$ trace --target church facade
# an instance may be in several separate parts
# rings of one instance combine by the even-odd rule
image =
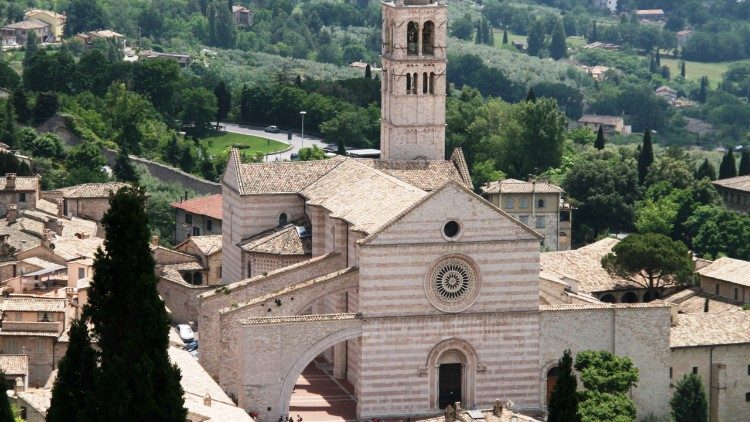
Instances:
[[[321,355],[333,363],[333,376],[350,381],[356,387],[358,419],[414,417],[439,414],[448,404],[471,408],[491,407],[495,400],[512,401],[515,409],[537,411],[545,407],[550,385],[548,375],[564,349],[604,349],[632,354],[636,365],[643,368],[641,382],[633,394],[640,411],[662,415],[667,407],[668,379],[660,372],[669,365],[669,306],[655,304],[615,305],[592,302],[540,306],[540,234],[474,193],[463,153],[457,149],[445,160],[445,54],[447,6],[434,0],[383,1],[382,156],[379,160],[338,157],[323,161],[243,164],[236,150],[232,152],[223,178],[223,286],[200,295],[201,364],[243,408],[258,415],[259,420],[275,422],[287,414],[294,383],[311,360]],[[645,312],[653,323],[632,323]]]

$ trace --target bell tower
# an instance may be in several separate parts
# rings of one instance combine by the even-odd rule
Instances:
[[[446,49],[447,8],[443,0],[390,0],[382,2],[382,67],[381,90],[382,95],[381,116],[381,158],[385,160],[412,160],[416,159],[445,160]]]

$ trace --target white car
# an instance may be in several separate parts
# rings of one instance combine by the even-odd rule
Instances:
[[[177,325],[176,329],[179,335],[183,342],[188,343],[194,340],[195,337],[192,329],[189,325],[185,324]]]

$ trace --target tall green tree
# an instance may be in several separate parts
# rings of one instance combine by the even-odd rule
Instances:
[[[598,130],[597,133],[596,139],[594,143],[595,148],[599,150],[603,150],[605,146],[606,140],[604,134],[603,126],[600,125]]]
[[[46,93],[41,93],[37,96],[35,105],[33,111],[34,118],[38,123],[53,116],[59,110],[59,102],[58,95],[53,92],[44,92]]]
[[[557,21],[553,30],[551,37],[550,45],[549,49],[550,55],[553,59],[558,60],[564,58],[568,56],[566,38],[565,30],[561,19],[557,19]]]
[[[580,372],[582,382],[585,390],[580,393],[579,412],[581,419],[586,422],[624,422],[634,421],[636,416],[636,406],[628,394],[631,388],[639,380],[638,371],[629,358],[618,356],[606,351],[584,351],[576,354],[575,369]]]
[[[251,121],[252,114],[251,105],[251,93],[246,84],[242,88],[239,105],[239,112],[240,122],[247,123]]]
[[[503,45],[507,45],[509,41],[508,36],[507,29],[503,31],[503,36],[502,43]]]
[[[685,78],[686,76],[686,64],[684,60],[682,62],[681,60],[680,70],[680,74],[682,78]]]
[[[181,119],[186,132],[189,136],[196,137],[202,137],[208,134],[211,129],[211,122],[215,118],[218,108],[215,95],[211,92],[204,88],[191,88],[182,92]]]
[[[25,92],[22,87],[18,87],[13,93],[12,99],[13,107],[16,113],[16,117],[18,121],[22,123],[26,123],[30,121],[33,116],[32,111],[29,106],[28,99]]]
[[[123,146],[118,154],[113,167],[113,173],[117,180],[124,182],[138,182],[138,176],[129,156],[127,146]]]
[[[604,269],[611,275],[621,277],[642,286],[647,289],[650,297],[655,298],[660,297],[663,289],[669,286],[687,285],[692,282],[693,265],[691,256],[686,246],[680,241],[675,241],[663,234],[649,233],[631,234],[613,247],[612,252],[603,257],[601,262]]]
[[[573,371],[573,359],[569,348],[558,361],[558,376],[557,381],[552,391],[548,407],[548,422],[579,422],[581,419],[578,413],[578,402],[577,379]]]
[[[593,43],[598,41],[598,30],[596,21],[594,21],[593,24],[592,29],[587,40],[589,43]]]
[[[10,402],[6,393],[7,390],[13,389],[13,387],[8,385],[4,371],[0,370],[0,392],[4,393],[0,395],[0,421],[6,422],[13,422],[17,420]]]
[[[535,102],[537,98],[534,90],[533,87],[530,87],[528,92],[527,94],[526,101]]]
[[[12,101],[10,99],[5,101],[4,111],[3,116],[2,135],[3,141],[7,144],[12,147],[16,146],[17,131],[16,124],[16,117],[14,112],[13,105]]]
[[[236,28],[234,24],[234,18],[232,13],[226,8],[222,7],[218,7],[216,11],[215,34],[216,46],[229,49],[234,47],[236,36]]]
[[[228,116],[231,109],[231,104],[232,100],[231,96],[231,92],[228,90],[224,81],[220,81],[217,85],[214,90],[214,94],[216,98],[217,110],[216,115],[217,131],[221,122],[226,120]]]
[[[38,44],[38,36],[34,30],[30,30],[27,34],[26,44],[25,45],[24,58],[22,62],[23,68],[25,70],[31,58],[36,54],[39,49]]]
[[[539,19],[535,19],[531,25],[527,39],[527,52],[530,56],[534,56],[538,57],[542,52],[544,48],[545,32],[543,23]]]
[[[750,150],[746,149],[742,153],[738,172],[738,176],[750,175]]]
[[[66,352],[58,364],[58,373],[53,386],[50,407],[47,413],[47,422],[83,422],[92,418],[87,417],[85,404],[93,393],[94,374],[96,369],[96,354],[92,347],[87,326],[84,320],[79,319],[71,323],[69,335],[70,339]]]
[[[106,232],[103,250],[97,252],[94,264],[94,274],[89,293],[89,301],[82,314],[94,324],[93,332],[98,340],[100,365],[96,372],[93,393],[89,397],[91,409],[99,420],[123,421],[128,420],[153,420],[183,422],[187,417],[180,380],[180,368],[170,363],[167,351],[168,345],[169,319],[165,307],[156,290],[157,279],[154,272],[155,263],[149,247],[151,235],[148,226],[148,218],[145,212],[146,191],[139,187],[125,187],[110,196],[110,208],[101,220]],[[113,401],[113,397],[127,398]]]
[[[716,171],[713,165],[709,162],[707,158],[705,158],[703,163],[697,169],[694,177],[698,180],[705,178],[707,178],[712,181],[716,180],[717,174],[716,176]]]
[[[731,147],[730,147],[725,154],[720,164],[719,171],[719,179],[723,179],[735,177],[737,176],[737,171],[735,157]]]
[[[672,416],[676,422],[708,422],[708,402],[704,386],[699,376],[693,373],[689,373],[682,377],[677,383],[672,397],[670,401],[671,412]]]
[[[708,87],[709,81],[707,77],[703,76],[700,80],[700,87],[698,97],[698,101],[702,104],[706,102],[708,93]]]
[[[371,68],[370,64],[368,63],[365,68],[365,79],[372,79]]]
[[[644,133],[642,146],[640,154],[638,158],[638,169],[639,183],[642,184],[645,182],[649,169],[654,161],[654,156],[651,135],[651,131],[647,129]]]
[[[70,37],[82,32],[110,27],[109,20],[104,9],[98,0],[71,0],[68,5],[66,12],[67,18],[64,31],[66,36]]]
[[[109,178],[104,168],[107,164],[106,157],[102,154],[101,147],[93,142],[82,142],[71,149],[65,161],[67,170],[66,179],[67,183],[71,185],[86,183],[97,183],[106,182]]]

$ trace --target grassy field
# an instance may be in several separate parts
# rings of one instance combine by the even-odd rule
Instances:
[[[581,37],[575,37],[571,36],[566,39],[568,48],[573,48],[581,46],[586,44],[586,40]],[[508,31],[508,35],[509,43],[515,42],[520,43],[525,45],[527,42],[527,36],[514,34]],[[503,29],[494,29],[494,38],[496,46],[502,46],[503,34]]]
[[[716,88],[723,75],[727,70],[730,64],[735,62],[725,62],[707,63],[686,61],[686,79],[691,80],[699,80],[702,76],[707,76],[712,87]],[[669,66],[672,76],[676,76],[680,74],[680,60],[672,58],[668,58],[662,57],[661,60],[662,65]]]
[[[251,153],[253,152],[272,153],[286,149],[288,145],[284,143],[254,136],[224,132],[219,133],[204,139],[200,141],[206,145],[209,153],[213,155],[219,155],[225,151],[231,146],[235,146],[243,152]]]

